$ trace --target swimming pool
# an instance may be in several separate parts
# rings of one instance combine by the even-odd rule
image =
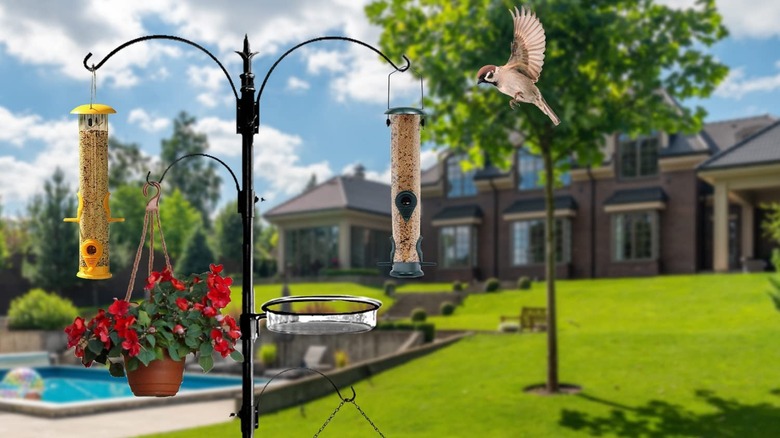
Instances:
[[[160,398],[150,397],[135,397],[127,384],[126,378],[117,378],[110,376],[107,369],[102,367],[86,368],[74,366],[33,367],[44,378],[44,390],[40,400],[6,399],[0,398],[0,410],[11,411],[39,416],[56,417],[88,414],[106,411],[175,403],[231,398],[240,395],[242,381],[240,377],[189,373],[185,373],[179,393],[173,397]],[[9,370],[0,370],[0,381],[4,376]],[[266,380],[258,379],[254,382],[259,385],[264,384]]]

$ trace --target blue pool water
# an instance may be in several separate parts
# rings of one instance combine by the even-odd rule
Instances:
[[[100,366],[93,368],[85,368],[72,366],[33,367],[44,378],[44,390],[41,401],[58,404],[134,397],[127,383],[126,378],[117,378],[110,376],[107,369]],[[179,393],[212,389],[240,389],[242,381],[240,377],[224,376],[217,376],[185,373]],[[4,377],[8,370],[0,370],[0,381]]]

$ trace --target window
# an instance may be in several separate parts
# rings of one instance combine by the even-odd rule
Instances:
[[[613,228],[614,258],[617,261],[648,260],[656,258],[657,248],[657,211],[643,211],[613,215]]]
[[[462,170],[460,162],[465,158],[463,155],[452,155],[447,160],[447,198],[463,197],[476,195],[477,191],[473,178],[475,172],[472,170],[465,172]]]
[[[292,275],[299,276],[317,275],[322,268],[339,268],[338,252],[339,230],[338,226],[326,226],[322,227],[289,230],[285,232],[285,264],[293,269]]]
[[[440,230],[440,262],[442,267],[447,268],[467,268],[475,265],[476,257],[476,235],[472,226],[468,225],[442,227]]]
[[[351,229],[351,262],[350,266],[353,268],[372,268],[376,267],[378,262],[385,262],[390,261],[391,244],[390,241],[392,233],[388,231],[383,231],[354,226]]]
[[[517,163],[518,175],[518,190],[532,190],[544,187],[541,177],[544,173],[544,163],[542,157],[534,155],[524,149],[519,149],[517,155],[518,165]],[[563,187],[568,187],[571,183],[570,173],[567,171],[562,173],[558,171],[558,177],[559,181]]]
[[[658,136],[642,136],[636,139],[631,139],[625,135],[621,135],[619,139],[619,145],[618,145],[620,165],[620,176],[624,178],[631,178],[658,175]]]
[[[533,220],[519,221],[512,223],[512,266],[520,266],[534,264],[543,264],[545,260],[545,222],[542,218]],[[556,262],[561,263],[570,262],[570,221],[566,219],[556,219],[554,240],[556,247]]]

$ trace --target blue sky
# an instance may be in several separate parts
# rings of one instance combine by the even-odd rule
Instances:
[[[253,50],[259,52],[253,63],[258,88],[267,70],[285,49],[310,38],[325,35],[345,35],[376,45],[381,30],[370,25],[362,13],[365,1],[345,0],[231,1],[229,9],[222,2],[161,0],[126,2],[4,0],[0,6],[0,171],[0,192],[5,217],[24,214],[28,202],[58,165],[64,170],[75,195],[78,152],[76,120],[69,110],[89,101],[91,75],[82,67],[83,56],[92,51],[94,63],[127,40],[150,34],[171,34],[190,39],[210,49],[224,64],[238,87],[241,61],[232,51],[241,49],[244,33],[248,34]],[[355,44],[324,42],[299,50],[284,60],[272,75],[260,104],[261,132],[255,138],[255,191],[270,201],[262,205],[263,211],[299,192],[314,173],[320,181],[349,171],[358,162],[366,166],[369,178],[389,182],[389,133],[385,123],[387,74],[393,69],[368,50]],[[237,173],[240,169],[241,138],[234,133],[235,102],[227,80],[214,63],[198,50],[178,43],[144,42],[123,50],[97,71],[97,102],[109,104],[118,111],[110,120],[111,135],[124,142],[138,142],[147,155],[158,157],[161,139],[171,136],[172,120],[182,109],[198,118],[197,130],[208,134],[212,153],[226,161]],[[712,98],[697,103],[709,110],[708,122],[768,113],[780,117],[780,25],[780,1],[756,0],[747,8],[737,0],[718,0],[717,4],[732,35],[712,49],[713,54],[731,68],[731,73]],[[419,84],[406,75],[393,75],[393,106],[419,105]],[[426,148],[422,153],[423,167],[435,163],[435,152]],[[223,201],[235,198],[228,184],[223,184]],[[691,0],[664,0],[680,8],[692,4]]]

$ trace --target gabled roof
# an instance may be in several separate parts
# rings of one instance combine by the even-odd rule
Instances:
[[[648,188],[631,189],[619,190],[613,193],[604,203],[604,205],[609,205],[628,204],[650,202],[666,202],[668,198],[662,187],[646,187]]]
[[[299,195],[273,208],[263,215],[266,219],[287,215],[305,213],[328,210],[345,209],[365,212],[387,216],[391,216],[391,189],[389,185],[369,180],[359,177],[342,175],[334,177]]]
[[[698,134],[688,135],[679,133],[669,135],[669,144],[665,147],[661,148],[659,153],[661,157],[672,157],[704,153],[715,153],[717,150],[712,142],[707,141],[704,136]]]
[[[720,152],[698,166],[698,170],[709,170],[765,164],[780,163],[780,121],[776,121],[743,140],[732,147]]]
[[[763,115],[706,123],[703,128],[703,133],[714,145],[718,149],[714,152],[725,150],[733,146],[752,134],[760,130],[773,123],[776,119],[770,115],[767,114]]]

